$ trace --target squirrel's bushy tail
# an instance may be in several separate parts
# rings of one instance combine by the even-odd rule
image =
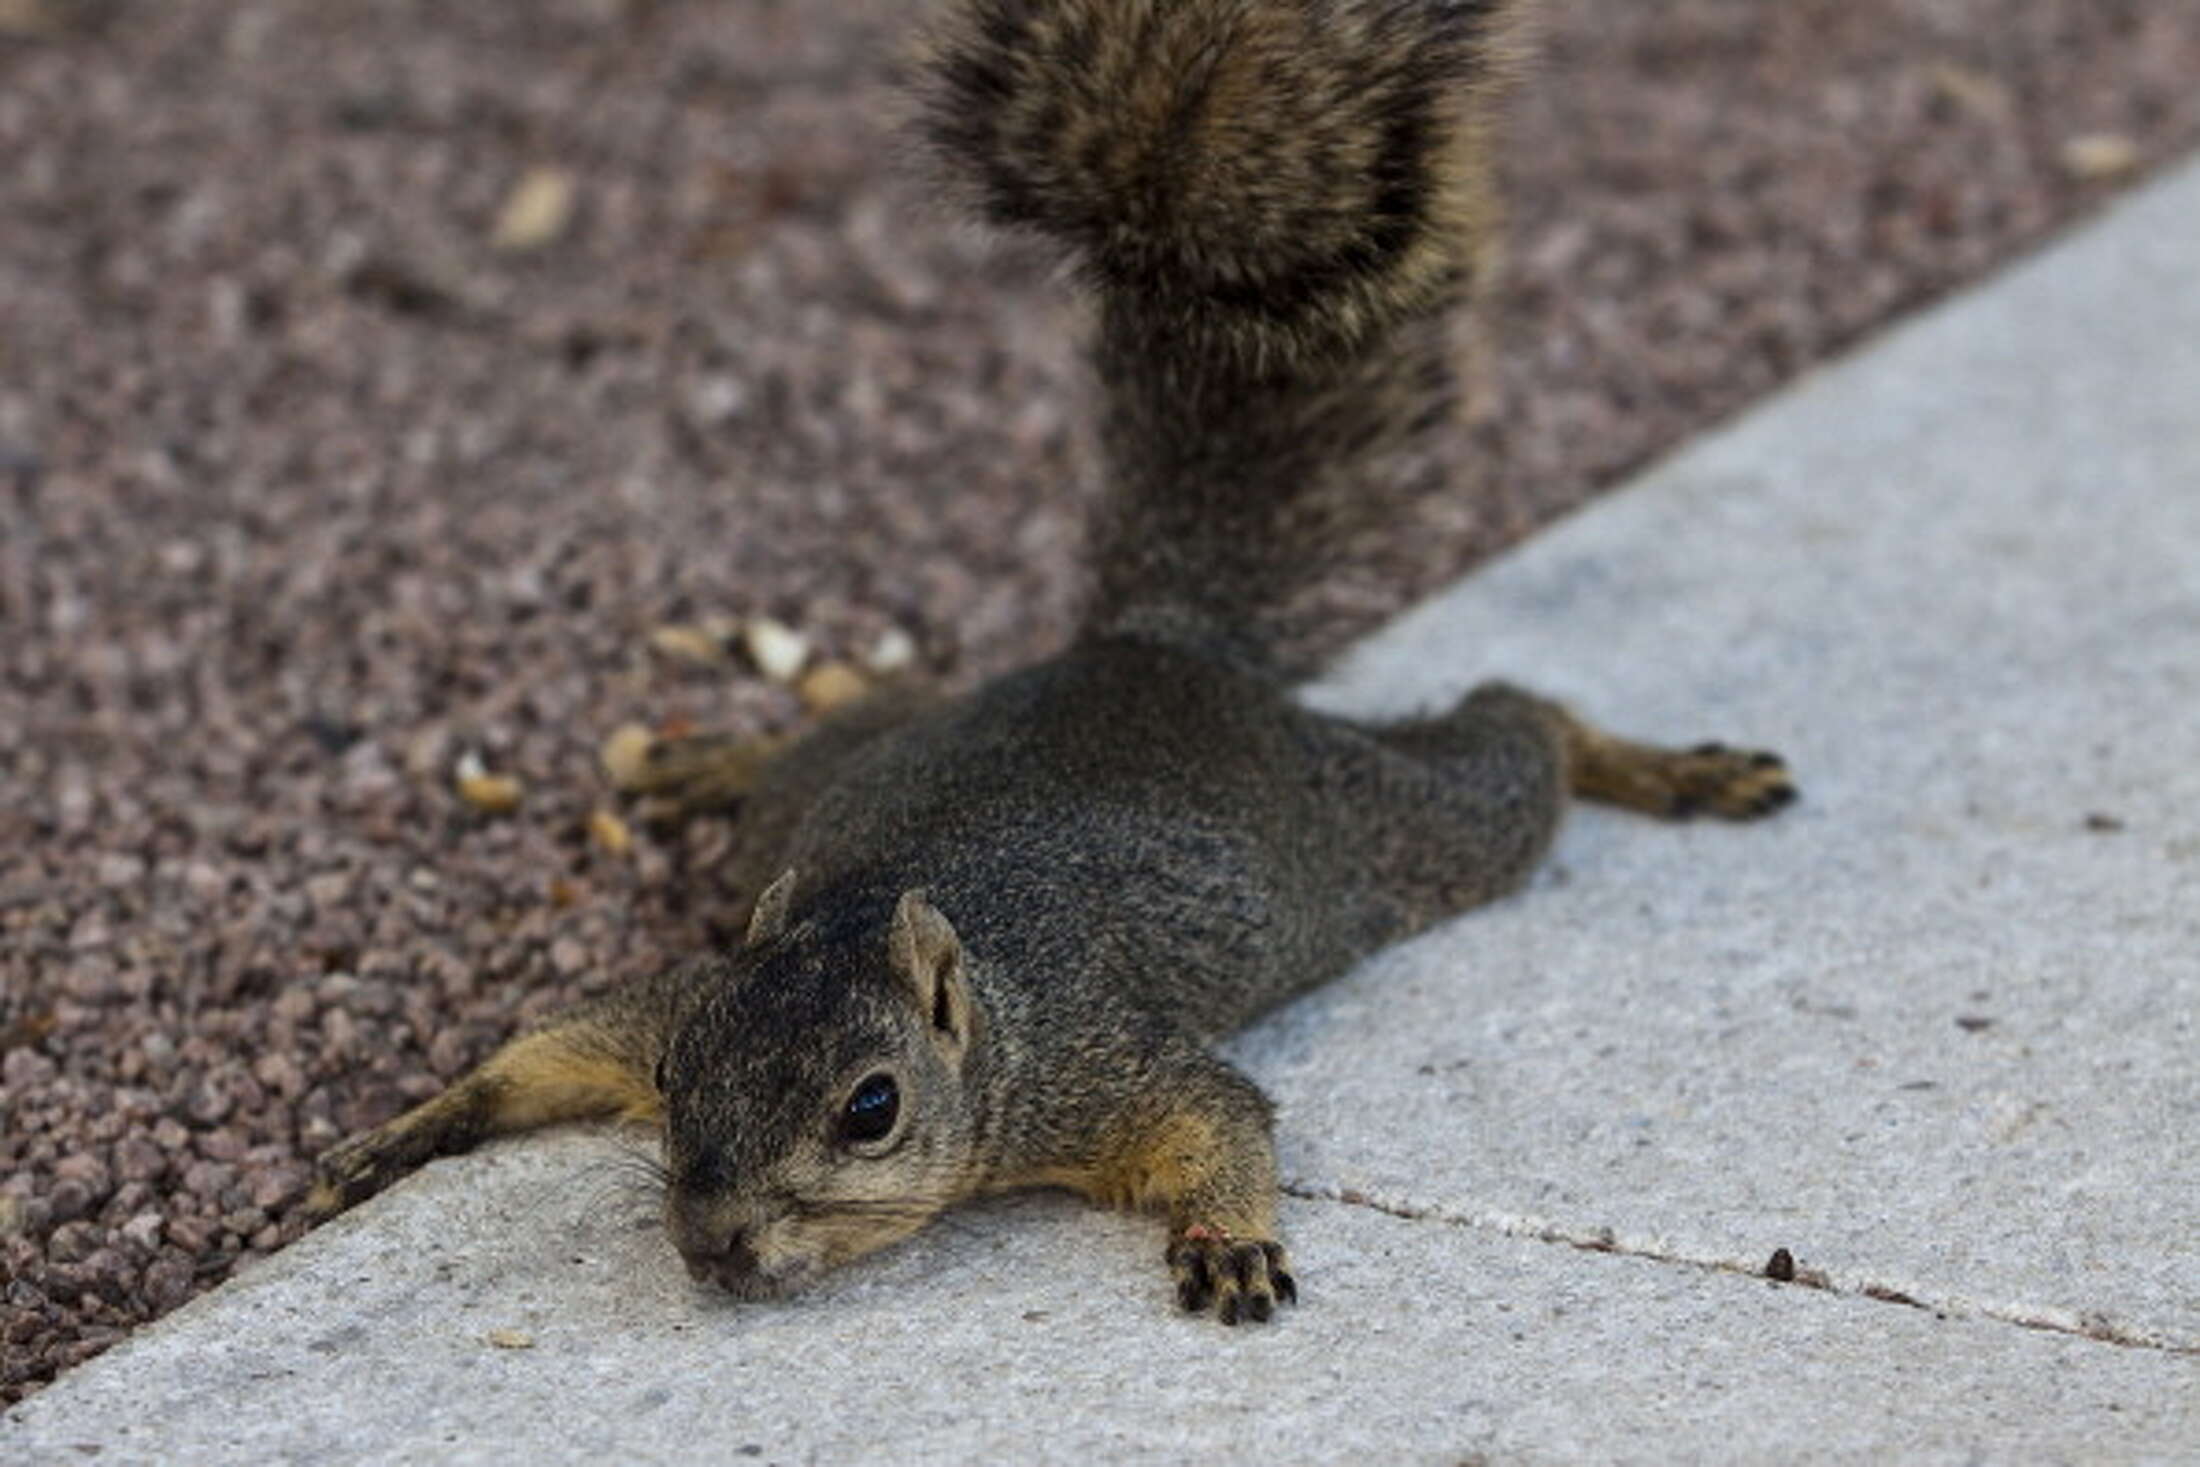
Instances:
[[[995,223],[1032,228],[1069,248],[1099,297],[1097,368],[1106,397],[1103,437],[1114,482],[1095,532],[1096,597],[1087,625],[1192,641],[1276,674],[1303,672],[1312,657],[1306,606],[1350,542],[1397,512],[1400,448],[1448,418],[1455,399],[1443,313],[1469,284],[1489,231],[1485,122],[1525,0],[958,0],[935,27],[924,98],[927,131]]]

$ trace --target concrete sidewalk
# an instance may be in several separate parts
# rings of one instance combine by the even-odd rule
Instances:
[[[1760,742],[1790,755],[1806,803],[1764,827],[1668,826],[1585,812],[1531,892],[1388,954],[1242,1038],[1234,1052],[1275,1095],[1303,1304],[1271,1328],[1230,1330],[1171,1312],[1156,1225],[1038,1196],[973,1209],[786,1306],[732,1306],[693,1290],[604,1137],[557,1135],[442,1164],[67,1377],[0,1424],[6,1461],[1524,1461],[2200,1460],[2200,165],[2187,165],[2062,245],[1757,411],[1392,628],[1314,696],[1370,714],[1435,704],[1490,673],[1531,682],[1643,736]],[[1799,1283],[1757,1278],[1776,1248],[1791,1250]]]

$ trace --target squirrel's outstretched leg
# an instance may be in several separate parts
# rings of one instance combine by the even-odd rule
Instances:
[[[1362,729],[1373,742],[1342,762],[1342,783],[1356,811],[1373,883],[1396,918],[1384,941],[1501,895],[1523,882],[1547,850],[1569,797],[1606,803],[1672,819],[1704,813],[1746,820],[1771,813],[1795,799],[1795,788],[1778,756],[1707,743],[1683,751],[1627,741],[1602,732],[1551,700],[1499,682],[1479,686],[1444,714]]]
[[[652,1123],[660,1118],[661,1099],[653,1077],[665,1038],[681,1004],[681,991],[708,962],[657,974],[560,1013],[544,1027],[510,1041],[442,1093],[382,1125],[331,1148],[318,1159],[316,1185],[304,1204],[308,1218],[318,1221],[363,1201],[433,1158],[467,1151],[485,1139],[565,1121],[610,1118]]]
[[[795,739],[701,734],[655,740],[630,767],[616,769],[613,776],[621,792],[645,799],[660,813],[675,819],[730,810],[761,791],[799,807],[829,784],[844,759],[878,735],[899,726],[930,705],[929,695],[913,684],[891,683],[836,711]]]
[[[1295,1302],[1298,1292],[1275,1228],[1278,1184],[1272,1137],[1272,1105],[1254,1084],[1228,1065],[1188,1043],[1152,1061],[1137,1094],[1148,1099],[1104,1123],[1097,1152],[1069,1167],[1048,1166],[1033,1180],[1065,1184],[1106,1205],[1158,1209],[1169,1217],[1169,1243],[1165,1254],[1182,1308],[1197,1312],[1213,1306],[1222,1324],[1268,1320],[1278,1301]]]
[[[1782,760],[1775,754],[1706,743],[1682,750],[1635,742],[1605,733],[1554,701],[1505,683],[1492,682],[1477,687],[1447,715],[1387,726],[1377,732],[1384,743],[1404,751],[1453,762],[1461,758],[1486,758],[1500,726],[1539,725],[1562,758],[1567,792],[1574,797],[1671,819],[1711,814],[1733,819],[1751,819],[1771,813],[1792,802],[1797,793]]]

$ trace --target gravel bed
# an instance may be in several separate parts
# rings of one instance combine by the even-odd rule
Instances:
[[[619,824],[597,753],[618,724],[781,730],[804,717],[797,692],[666,628],[769,615],[800,632],[818,661],[858,661],[898,632],[950,678],[995,671],[1058,640],[1075,607],[1079,507],[1096,491],[1075,311],[1042,261],[939,217],[892,144],[897,46],[910,6],[885,0],[0,0],[0,930],[0,1402],[15,1399],[288,1240],[314,1153],[437,1089],[527,1020],[723,935],[722,822],[665,834]],[[1885,321],[2022,249],[2200,136],[2200,7],[2114,0],[1553,0],[1543,61],[1521,89],[1508,137],[1509,277],[1476,421],[1454,443],[1471,488],[1429,506],[1354,588],[1355,623],[1388,613]]]

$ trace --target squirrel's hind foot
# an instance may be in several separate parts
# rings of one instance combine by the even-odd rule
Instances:
[[[1636,744],[1598,736],[1576,745],[1571,777],[1574,794],[1583,799],[1604,802],[1675,820],[1707,815],[1733,820],[1752,820],[1772,814],[1797,800],[1799,792],[1779,755],[1707,742],[1683,751]]]
[[[693,816],[723,812],[734,807],[756,787],[767,765],[786,745],[785,739],[702,734],[677,737],[636,739],[615,757],[607,754],[606,763],[616,789],[640,799],[639,813],[650,823],[674,823]]]
[[[1464,718],[1471,713],[1484,720],[1500,713],[1527,714],[1554,735],[1563,754],[1567,790],[1573,797],[1674,820],[1710,815],[1733,820],[1751,820],[1774,813],[1797,800],[1798,791],[1782,757],[1774,753],[1706,742],[1682,750],[1618,737],[1582,719],[1560,703],[1500,682],[1482,685],[1448,718],[1401,726],[1389,738],[1411,740],[1407,747],[1442,747],[1459,741],[1461,730],[1478,726]]]
[[[1672,757],[1674,797],[1667,814],[1675,818],[1688,818],[1701,812],[1736,820],[1758,819],[1788,806],[1800,796],[1780,755],[1767,751],[1735,749],[1716,743],[1706,743]]]

